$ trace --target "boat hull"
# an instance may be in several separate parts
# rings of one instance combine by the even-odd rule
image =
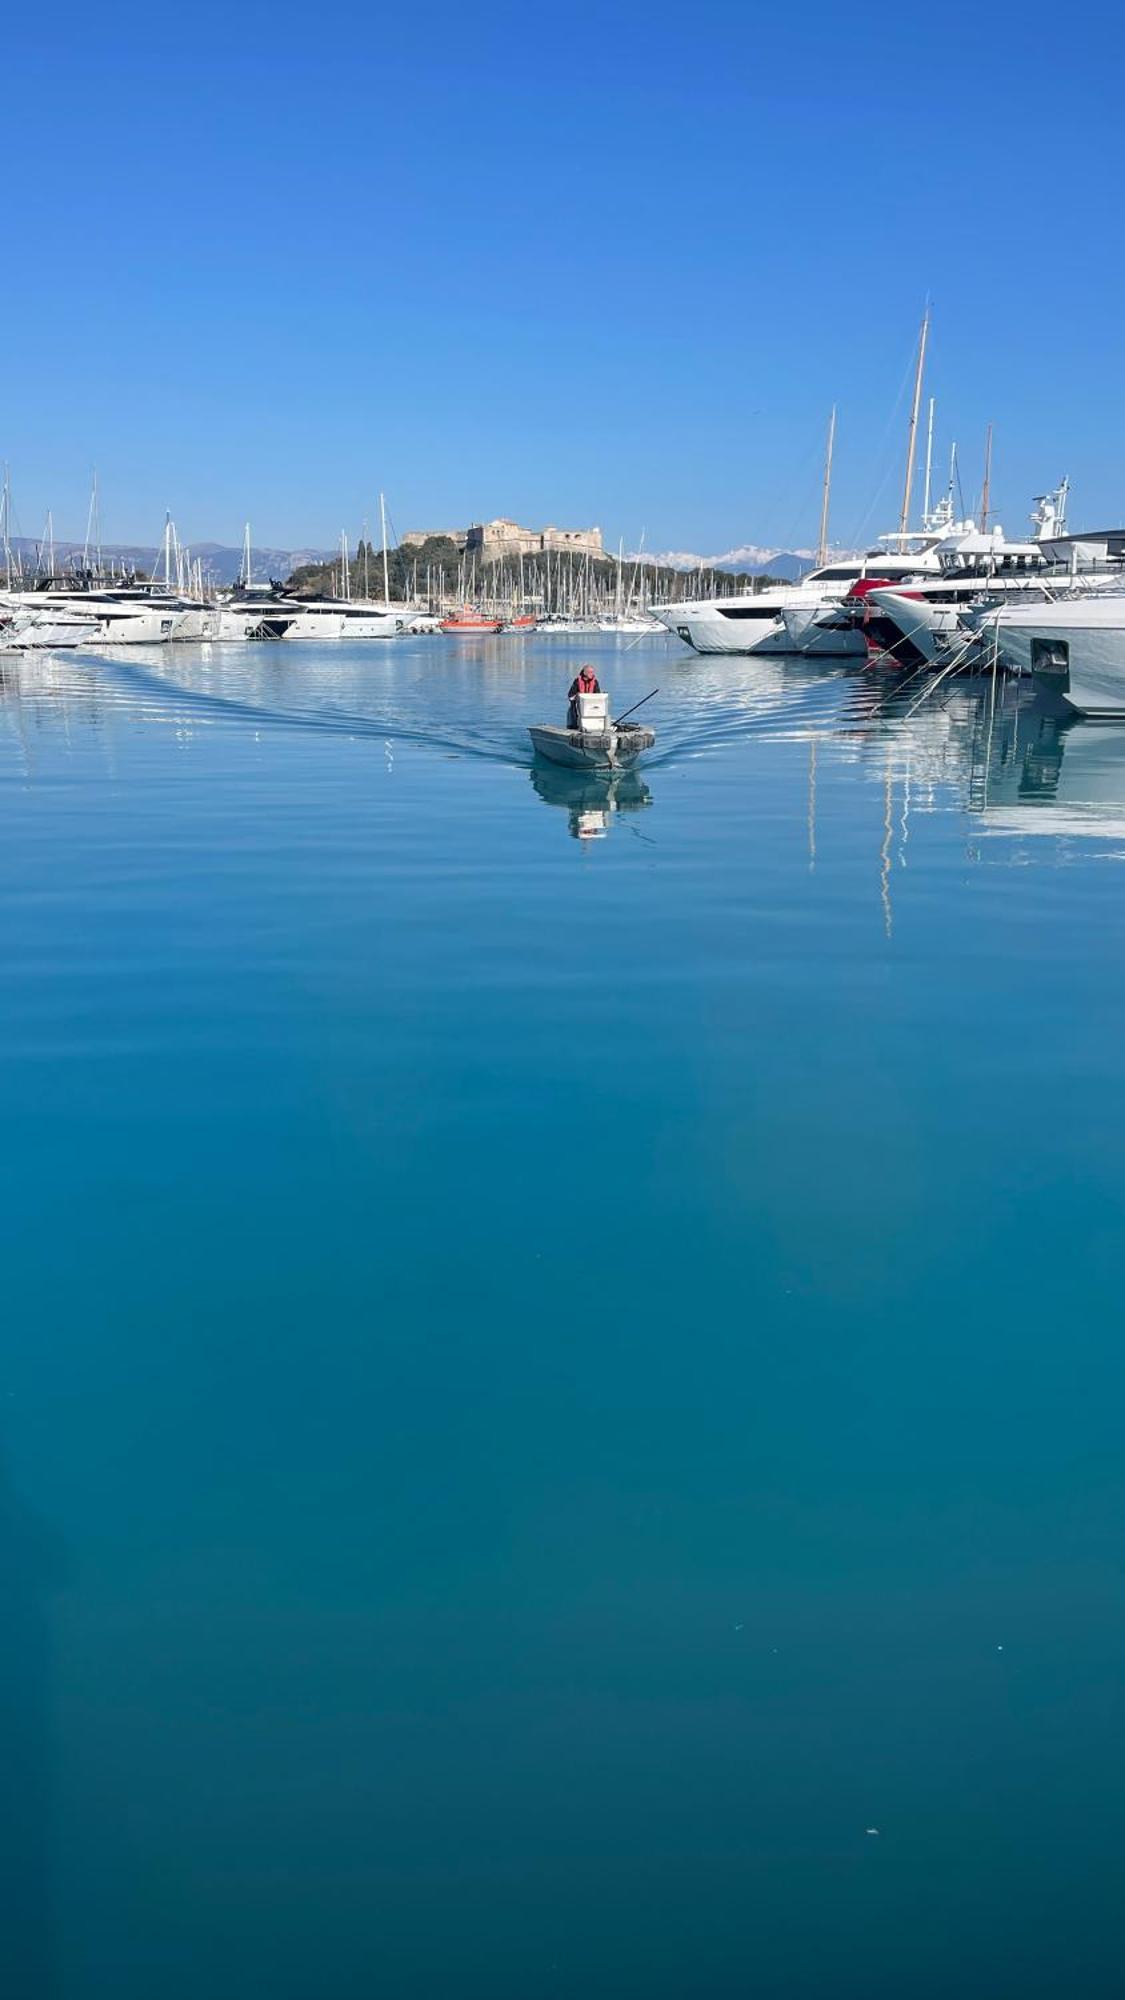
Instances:
[[[32,616],[24,618],[17,617],[8,622],[0,624],[0,651],[47,650],[70,649],[85,645],[100,635],[94,621],[74,621],[57,618]]]
[[[1030,674],[1038,685],[1084,716],[1125,719],[1125,602],[1111,610],[1093,601],[1082,605],[1059,603],[1000,617],[984,624],[985,639],[995,632],[1002,661],[1021,672]]]
[[[756,606],[739,616],[742,607],[716,607],[688,602],[673,607],[657,608],[655,617],[669,630],[697,652],[704,654],[754,654],[791,652],[793,648],[780,615],[780,607],[763,609]]]
[[[933,604],[900,591],[876,589],[865,598],[865,627],[868,642],[873,650],[890,656],[900,667],[909,668],[934,664],[938,653],[957,626],[957,614],[950,607]]]
[[[551,762],[573,769],[600,771],[610,771],[630,766],[642,752],[652,747],[655,742],[655,732],[641,726],[625,725],[601,734],[549,726],[531,726],[528,733],[536,753]]]
[[[866,654],[866,644],[861,630],[835,606],[813,605],[785,609],[781,616],[789,641],[789,650],[804,657],[829,658],[863,658]]]

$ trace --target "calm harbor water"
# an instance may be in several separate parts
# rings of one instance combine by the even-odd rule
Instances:
[[[1120,1451],[1125,731],[1053,725],[1010,689],[958,688],[914,713],[863,674],[691,656],[674,643],[425,640],[397,646],[133,649],[0,665],[0,1084],[5,1117],[0,1445],[3,1990],[15,2000],[249,2000],[741,1996],[777,2000],[1119,1993],[1125,1794],[1125,1480]],[[578,658],[592,657],[619,710],[658,683],[653,759],[611,790],[529,767],[526,723],[556,718]]]

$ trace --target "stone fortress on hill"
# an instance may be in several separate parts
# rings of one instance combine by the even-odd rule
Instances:
[[[526,529],[509,519],[500,517],[483,524],[474,524],[464,530],[412,531],[403,535],[403,546],[417,548],[434,539],[453,541],[460,553],[475,554],[481,563],[491,563],[510,556],[537,555],[547,552],[573,552],[598,556],[603,555],[603,539],[600,527],[585,529],[563,529],[551,525],[539,530]]]

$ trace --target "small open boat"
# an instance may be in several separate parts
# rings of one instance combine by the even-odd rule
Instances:
[[[625,721],[615,722],[610,718],[608,694],[577,694],[579,728],[567,728],[543,725],[529,727],[529,734],[536,753],[552,762],[572,768],[604,771],[627,767],[655,744],[655,732],[647,727]]]

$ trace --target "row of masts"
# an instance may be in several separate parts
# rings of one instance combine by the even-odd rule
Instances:
[[[705,569],[675,572],[645,560],[642,554],[626,559],[623,541],[616,556],[597,561],[590,552],[558,551],[483,562],[477,552],[462,553],[456,565],[404,560],[402,550],[396,551],[394,581],[390,576],[385,520],[382,557],[384,603],[396,598],[445,616],[470,606],[486,615],[509,619],[523,615],[600,619],[612,616],[629,621],[647,617],[652,603],[738,593],[746,582]],[[346,533],[341,532],[339,557],[333,562],[327,583],[334,599],[353,602],[359,573],[364,597],[370,599],[370,562],[375,552],[363,533],[357,555],[352,557]]]

